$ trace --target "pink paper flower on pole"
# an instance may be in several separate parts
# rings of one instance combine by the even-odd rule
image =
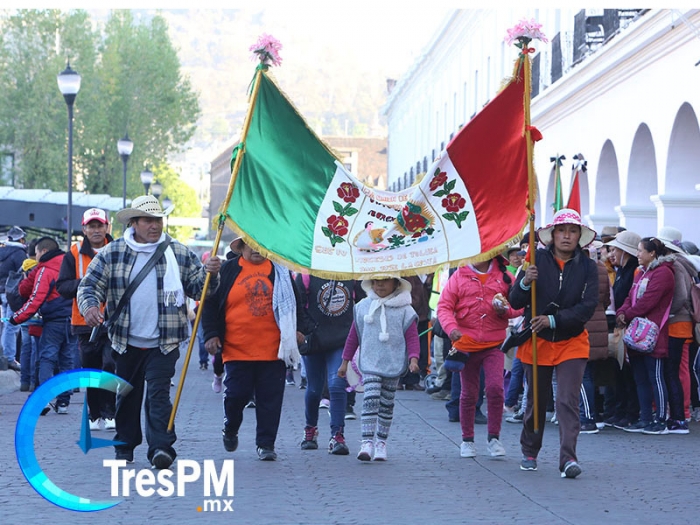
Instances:
[[[280,66],[282,60],[278,52],[282,49],[282,44],[277,39],[270,35],[266,34],[262,34],[256,43],[249,48],[254,53],[251,57],[252,60],[259,60],[262,65],[267,66],[271,65]]]
[[[516,41],[527,44],[534,39],[547,43],[549,41],[542,31],[542,25],[537,22],[533,19],[529,20],[523,19],[511,29],[507,30],[507,35],[505,38],[506,43],[511,45]],[[521,47],[516,44],[516,46]]]

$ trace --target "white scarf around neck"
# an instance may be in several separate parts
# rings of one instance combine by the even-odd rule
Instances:
[[[166,271],[163,280],[163,289],[165,306],[173,305],[180,308],[184,303],[184,291],[180,277],[179,266],[171,246],[168,246],[164,253],[166,260]],[[166,238],[164,232],[156,243],[139,243],[134,238],[134,231],[133,227],[129,227],[125,231],[123,236],[126,243],[131,249],[139,253],[146,253],[152,255]]]
[[[379,339],[382,343],[388,341],[389,337],[387,330],[387,324],[385,307],[395,307],[410,306],[412,303],[411,293],[405,290],[397,293],[396,291],[384,298],[380,298],[374,291],[370,289],[366,296],[371,300],[370,308],[364,319],[364,323],[371,324],[374,322],[374,313],[379,310],[379,317],[381,332],[380,330]]]

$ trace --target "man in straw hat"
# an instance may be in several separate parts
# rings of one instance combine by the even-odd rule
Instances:
[[[520,274],[510,292],[510,303],[513,308],[525,308],[525,317],[530,320],[532,331],[537,334],[537,362],[539,369],[537,427],[540,431],[535,433],[533,367],[533,351],[531,338],[517,349],[529,383],[533,388],[528,389],[527,404],[521,436],[522,459],[521,470],[537,470],[537,457],[542,445],[547,400],[550,394],[553,373],[556,369],[558,387],[555,403],[560,429],[559,469],[562,477],[575,478],[583,471],[577,462],[576,447],[580,427],[579,412],[579,395],[583,375],[589,355],[589,342],[585,325],[593,315],[598,299],[599,280],[595,262],[585,255],[581,249],[594,241],[596,233],[582,222],[577,211],[565,208],[555,213],[552,223],[536,232],[545,248],[536,250],[533,264]],[[532,311],[530,287],[536,279],[536,312]]]
[[[207,272],[213,276],[210,290],[215,291],[219,281],[218,274],[221,264],[218,256],[210,257],[204,266],[187,247],[163,234],[163,220],[173,209],[163,211],[156,197],[148,195],[135,198],[130,207],[117,212],[117,219],[127,226],[123,237],[108,244],[95,255],[79,285],[77,295],[78,307],[88,326],[95,327],[108,319],[108,332],[114,353],[117,374],[132,385],[133,389],[125,395],[116,394],[116,441],[123,442],[115,447],[117,459],[133,462],[133,449],[142,442],[140,413],[144,392],[147,398],[145,403],[148,447],[147,457],[156,469],[167,469],[177,456],[173,446],[176,440],[175,432],[168,432],[167,427],[172,407],[169,390],[179,352],[179,344],[189,336],[185,296],[200,299]],[[156,260],[155,265],[146,275],[117,317],[113,315],[129,284],[147,264],[162,243],[168,241],[169,245]],[[106,303],[104,315],[99,307]],[[149,386],[146,392],[144,386],[146,380]]]

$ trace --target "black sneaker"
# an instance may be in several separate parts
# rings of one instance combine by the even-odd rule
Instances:
[[[357,417],[352,406],[347,406],[346,409],[344,419],[347,420],[355,420],[358,418]]]
[[[329,440],[329,453],[335,455],[349,455],[349,449],[345,441],[344,436],[342,432],[338,432]]]
[[[594,434],[599,432],[599,430],[596,424],[597,423],[590,422],[588,423],[582,423],[580,426],[580,434]]]
[[[565,465],[563,470],[561,473],[561,477],[564,478],[574,479],[583,472],[581,468],[575,460],[569,460]]]
[[[477,410],[475,414],[475,424],[487,424],[487,417],[479,410]]]
[[[301,377],[299,387],[299,389],[303,389],[302,390],[307,388],[307,378],[305,377]]]
[[[614,427],[614,425],[617,420],[614,416],[610,416],[612,417],[605,418],[603,421],[604,426],[609,427]]]
[[[273,448],[257,447],[257,451],[260,461],[274,461],[277,459],[277,455]]]
[[[125,460],[128,464],[132,464],[134,463],[133,454],[133,450],[126,450],[120,449],[115,452],[115,459],[118,460]]]
[[[229,452],[233,452],[237,449],[238,445],[238,438],[237,434],[230,433],[223,429],[222,432],[223,438],[223,442],[225,450]]]
[[[318,432],[317,427],[306,426],[304,429],[304,437],[301,443],[301,450],[314,450],[318,449],[318,445],[317,440]]]
[[[174,458],[167,452],[163,450],[159,449],[155,451],[151,461],[153,468],[160,470],[167,469],[173,464]]]
[[[642,430],[642,434],[653,435],[665,435],[669,433],[666,422],[664,421],[654,421]]]
[[[640,420],[633,424],[632,424],[625,428],[623,430],[634,433],[642,433],[646,427],[647,427],[652,423],[648,421],[642,421]]]
[[[613,423],[614,428],[624,430],[630,427],[633,424],[627,418],[623,417],[622,418],[616,419]]]

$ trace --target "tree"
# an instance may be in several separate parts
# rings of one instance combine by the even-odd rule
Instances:
[[[76,188],[93,193],[122,194],[122,165],[116,147],[117,142],[127,131],[135,146],[129,164],[128,197],[142,192],[139,174],[143,166],[163,163],[170,154],[179,150],[193,136],[199,112],[197,97],[188,81],[181,73],[177,54],[169,38],[165,20],[158,15],[143,23],[136,23],[129,11],[113,11],[104,28],[104,35],[93,28],[86,11],[22,10],[0,17],[0,88],[4,94],[0,101],[0,145],[16,156],[15,184],[20,187],[66,190],[66,106],[57,88],[56,75],[65,68],[66,59],[82,76],[82,86],[75,103],[74,138],[74,167]]]
[[[166,164],[162,164],[157,166],[153,169],[154,177],[163,187],[163,192],[161,197],[161,201],[167,197],[173,202],[174,208],[173,215],[179,217],[202,217],[202,210],[197,198],[196,191],[190,186],[182,181],[178,173],[173,170],[173,168]],[[193,228],[182,226],[168,226],[168,233],[174,238],[184,243],[193,236]]]

